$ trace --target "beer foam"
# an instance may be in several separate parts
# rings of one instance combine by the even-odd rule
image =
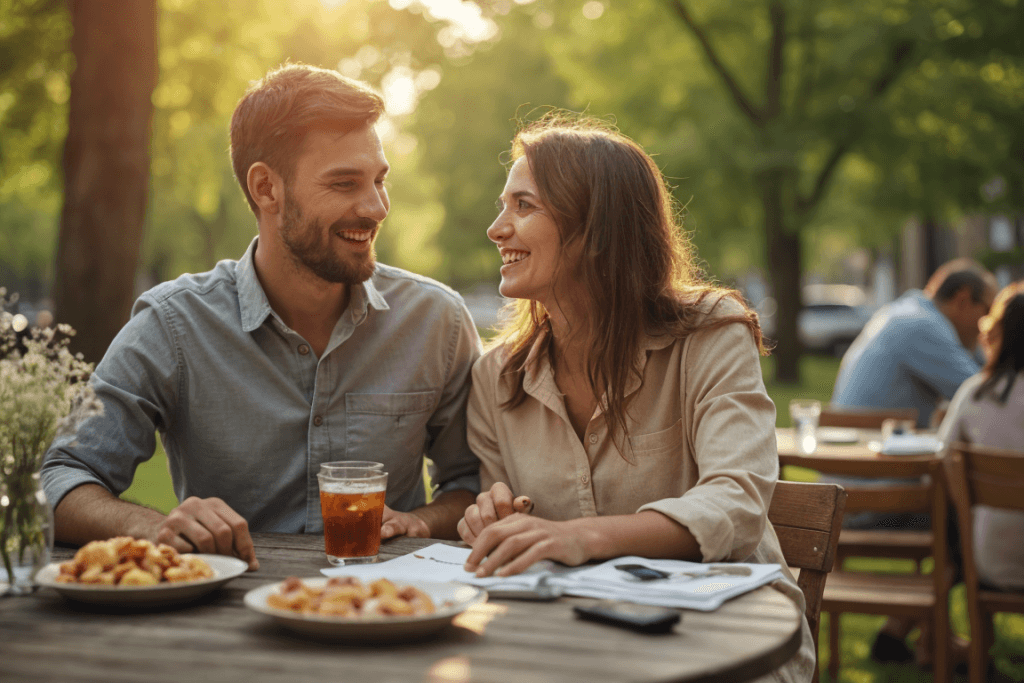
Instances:
[[[320,490],[324,492],[335,494],[362,495],[385,491],[386,486],[385,482],[358,482],[348,481],[344,482],[336,481],[322,481],[320,485]]]

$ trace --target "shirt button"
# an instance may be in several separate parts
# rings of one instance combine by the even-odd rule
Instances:
[[[310,351],[310,347],[305,344],[303,344],[298,347],[298,352],[302,355],[308,355]]]
[[[590,479],[588,475],[584,474],[581,478],[582,484],[586,484],[590,481],[588,480]]]
[[[598,437],[595,432],[589,435],[589,442],[592,444],[596,444],[598,440]]]
[[[322,417],[318,415],[313,418],[313,424],[318,427],[322,425],[323,421]]]

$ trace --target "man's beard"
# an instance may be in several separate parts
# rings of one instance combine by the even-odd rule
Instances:
[[[302,211],[290,192],[286,189],[284,212],[281,229],[282,238],[291,253],[294,261],[324,281],[352,285],[359,284],[370,278],[375,270],[376,256],[372,243],[367,255],[353,254],[348,258],[340,256],[330,246],[330,236],[345,230],[375,231],[379,223],[369,218],[341,219],[332,224],[329,230],[325,231],[318,220],[304,222]],[[322,243],[326,237],[328,244]]]

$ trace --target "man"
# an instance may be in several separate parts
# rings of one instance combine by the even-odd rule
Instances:
[[[74,438],[54,443],[41,469],[45,492],[55,508],[56,538],[73,544],[122,534],[167,543],[178,549],[235,555],[258,567],[249,530],[318,533],[322,530],[317,475],[322,462],[341,460],[383,461],[389,478],[382,534],[458,538],[456,524],[478,491],[478,462],[465,442],[465,410],[471,366],[481,350],[478,335],[460,296],[437,282],[375,263],[374,241],[390,207],[385,182],[389,168],[374,125],[383,111],[382,99],[365,85],[328,70],[289,64],[266,75],[240,100],[231,121],[231,157],[237,178],[258,222],[258,234],[240,261],[222,261],[211,272],[184,276],[151,289],[136,302],[131,318],[96,369],[92,380],[106,413],[85,423]],[[130,485],[136,466],[153,455],[156,431],[160,431],[179,504],[168,516],[117,498]],[[425,452],[434,461],[439,492],[426,504],[421,468]]]
[[[933,412],[939,404],[950,399],[964,380],[980,371],[981,365],[977,354],[978,322],[987,312],[997,289],[996,278],[976,264],[964,258],[943,264],[932,276],[923,291],[911,290],[876,313],[855,340],[842,360],[831,401],[832,406],[875,408],[916,408],[918,412],[918,427],[927,427]]]

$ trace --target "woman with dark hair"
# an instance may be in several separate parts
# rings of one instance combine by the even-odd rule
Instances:
[[[979,323],[980,338],[988,361],[981,372],[965,381],[954,397],[939,431],[939,438],[946,443],[961,441],[1019,451],[1024,443],[1024,280],[1009,285],[996,296],[990,311]],[[978,506],[974,515],[974,549],[980,580],[1004,590],[1024,591],[1024,544],[1007,540],[1024,538],[1024,514]]]
[[[676,219],[677,212],[658,166],[636,143],[599,122],[557,113],[524,128],[513,141],[511,166],[495,220],[486,232],[502,254],[500,293],[517,301],[491,349],[475,364],[468,413],[468,442],[481,461],[482,494],[459,523],[460,535],[474,547],[465,568],[481,576],[514,574],[545,558],[571,565],[625,555],[705,561],[743,561],[786,564],[766,514],[778,474],[774,405],[765,391],[759,361],[763,346],[758,319],[736,292],[712,285],[695,267],[691,248]],[[810,632],[805,622],[802,649],[773,680],[810,680],[815,660]],[[788,574],[780,588],[803,608],[803,595]]]

